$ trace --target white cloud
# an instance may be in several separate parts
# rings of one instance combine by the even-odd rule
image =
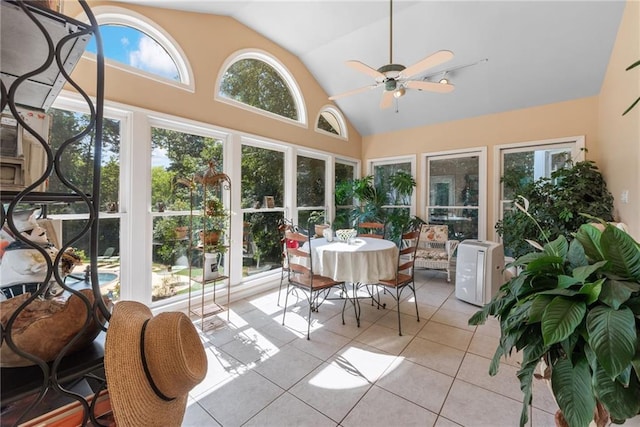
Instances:
[[[130,52],[129,57],[130,65],[148,71],[172,78],[177,72],[176,67],[173,61],[164,49],[152,39],[146,36],[142,36],[139,42],[138,49]]]
[[[120,40],[121,45],[125,47],[127,47],[130,43],[129,39],[126,37],[122,37]]]

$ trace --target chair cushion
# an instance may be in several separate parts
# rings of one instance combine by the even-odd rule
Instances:
[[[420,242],[436,241],[437,242],[446,242],[448,239],[448,225],[434,225],[422,224],[420,232]]]
[[[418,249],[416,252],[416,258],[422,258],[434,260],[448,260],[448,255],[446,251],[434,249]]]

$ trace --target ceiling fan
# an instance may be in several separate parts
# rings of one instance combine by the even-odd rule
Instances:
[[[453,90],[454,86],[445,82],[434,82],[419,80],[411,80],[411,78],[425,71],[430,68],[441,64],[453,58],[453,52],[446,50],[440,50],[408,67],[393,63],[393,0],[390,0],[390,31],[389,54],[389,64],[384,65],[376,70],[358,60],[352,60],[345,62],[349,67],[366,74],[375,79],[376,83],[329,97],[330,101],[374,89],[383,86],[384,90],[380,106],[383,109],[390,107],[393,103],[394,98],[400,98],[406,93],[406,89],[414,89],[442,93],[447,93]]]

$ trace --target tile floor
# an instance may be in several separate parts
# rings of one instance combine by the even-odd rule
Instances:
[[[342,302],[326,301],[313,316],[311,340],[306,339],[306,317],[308,307],[304,299],[286,311],[286,326],[282,326],[282,307],[277,306],[277,290],[231,304],[230,323],[203,335],[209,362],[208,373],[204,381],[191,391],[183,426],[382,426],[386,427],[401,426],[518,426],[521,409],[521,394],[516,376],[518,357],[502,363],[498,374],[494,377],[488,376],[488,367],[499,338],[499,328],[494,318],[481,327],[468,326],[467,320],[478,308],[455,299],[453,284],[446,283],[444,274],[420,269],[416,276],[420,322],[416,321],[413,296],[406,290],[401,305],[403,336],[398,336],[396,307],[389,295],[382,297],[387,304],[386,310],[372,307],[368,301],[362,301],[361,326],[357,328],[353,310],[347,307],[346,325],[341,320]],[[544,382],[536,381],[528,426],[554,426],[553,414],[557,407]]]

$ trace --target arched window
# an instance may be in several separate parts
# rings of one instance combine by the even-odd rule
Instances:
[[[218,80],[218,99],[237,103],[301,123],[306,125],[306,113],[302,96],[297,84],[287,69],[278,61],[267,53],[254,50],[247,50],[234,53],[225,62]]]
[[[338,136],[347,139],[347,134],[346,123],[341,113],[334,107],[330,106],[326,106],[321,109],[316,122],[316,131],[325,132],[335,136]]]
[[[191,87],[193,83],[193,74],[181,49],[169,34],[147,18],[124,8],[112,7],[96,7],[94,12],[100,25],[100,30],[103,42],[104,54],[108,64],[113,66],[124,65],[123,69],[140,74],[146,77],[158,77]],[[94,37],[87,46],[87,52],[96,53],[96,45]]]

